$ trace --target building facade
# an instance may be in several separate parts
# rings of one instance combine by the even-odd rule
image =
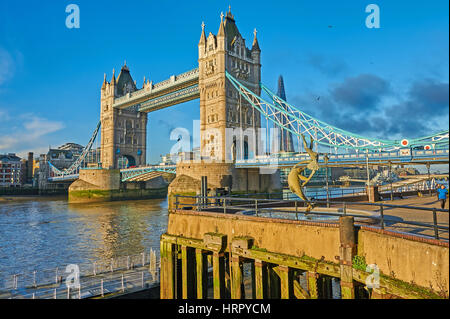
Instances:
[[[22,165],[21,158],[17,156],[13,153],[4,154],[0,155],[0,187],[19,187],[23,184],[21,182],[22,170]]]

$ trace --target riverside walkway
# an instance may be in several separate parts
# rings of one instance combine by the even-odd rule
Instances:
[[[386,230],[409,233],[415,235],[434,236],[434,232],[433,228],[401,223],[403,221],[409,221],[421,223],[433,224],[433,216],[432,212],[405,208],[401,207],[384,207],[385,227]],[[403,199],[385,200],[377,203],[377,204],[384,203],[382,204],[392,205],[430,208],[440,209],[440,203],[435,195],[420,197],[416,196]],[[437,211],[436,213],[437,221],[437,225],[442,226],[449,227],[449,213]],[[379,212],[380,210],[378,206],[373,206],[359,205],[355,203],[351,205],[352,208],[370,211]],[[448,230],[438,229],[439,238],[449,240],[449,235]],[[445,209],[449,210],[449,204],[447,200],[445,207]]]

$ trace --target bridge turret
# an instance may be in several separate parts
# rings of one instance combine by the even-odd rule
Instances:
[[[226,78],[226,71],[245,82],[248,87],[258,94],[260,93],[259,85],[260,79],[260,49],[257,40],[252,49],[246,47],[245,40],[237,28],[234,16],[229,9],[225,16],[222,12],[217,36],[209,32],[208,38],[203,38],[204,29],[199,46],[199,75],[200,109],[201,153],[204,158],[221,161],[231,160],[231,151],[234,138],[225,136],[228,128],[236,129],[241,128],[245,130],[251,128],[256,129],[260,127],[260,116],[253,111],[247,102],[238,99],[234,88]],[[260,139],[251,137],[249,133],[241,144],[246,146],[241,147],[237,146],[240,154],[256,153],[257,146],[251,148],[249,144]]]
[[[203,21],[201,26],[202,28],[202,30],[200,40],[198,45],[199,49],[199,57],[201,57],[205,54],[206,48],[206,40],[205,29],[205,25]]]
[[[147,114],[139,112],[134,109],[117,109],[113,107],[115,99],[137,90],[136,83],[132,78],[128,67],[125,62],[117,79],[115,77],[115,72],[114,68],[110,84],[105,79],[101,92],[101,160],[102,168],[121,168],[127,161],[129,166],[136,165],[138,166],[146,164],[146,136]]]

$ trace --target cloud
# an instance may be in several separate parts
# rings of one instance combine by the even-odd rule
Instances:
[[[347,64],[343,61],[336,59],[329,59],[317,54],[312,54],[307,57],[307,61],[306,61],[309,65],[323,74],[329,76],[335,76],[345,72],[348,68]]]
[[[387,95],[390,91],[389,83],[383,79],[375,75],[369,74],[361,74],[354,77],[348,77],[331,91],[332,98],[337,102],[358,110],[371,109],[375,108],[378,104],[382,96]]]
[[[0,152],[6,152],[25,153],[29,151],[37,152],[48,148],[48,135],[64,128],[64,124],[59,121],[53,121],[43,118],[31,113],[28,113],[17,116],[14,120],[10,116],[4,119],[0,128]],[[7,114],[4,110],[0,110],[0,114]]]
[[[312,116],[339,128],[365,136],[388,139],[409,138],[414,138],[430,134],[441,130],[448,129],[449,101],[449,83],[431,79],[421,79],[413,82],[405,94],[392,97],[395,90],[388,81],[373,74],[361,74],[356,76],[346,78],[339,83],[332,85],[325,94],[309,93],[293,98],[293,104]]]
[[[15,70],[15,65],[13,57],[5,50],[1,48],[0,49],[0,85],[1,85],[5,82],[13,77]]]

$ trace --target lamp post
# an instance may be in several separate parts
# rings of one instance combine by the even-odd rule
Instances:
[[[387,162],[389,163],[389,175],[390,187],[390,191],[391,201],[393,201],[393,189],[392,180],[391,169],[392,163],[391,161]]]
[[[328,163],[329,159],[327,154],[325,154],[324,159],[324,160],[326,167],[326,190],[327,208],[331,207],[330,206],[329,201],[329,188],[328,171]]]

